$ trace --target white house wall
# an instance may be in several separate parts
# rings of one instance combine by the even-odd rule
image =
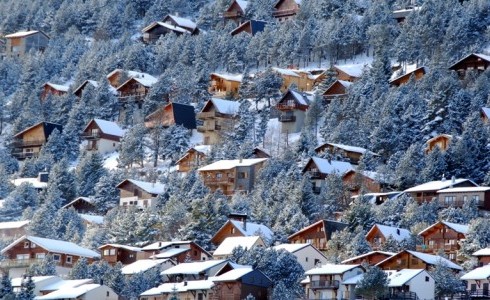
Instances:
[[[433,278],[425,271],[420,273],[410,280],[408,284],[410,288],[410,292],[415,292],[420,300],[424,300],[434,299],[435,295],[435,283]],[[429,281],[425,281],[426,277],[429,277]]]
[[[305,271],[312,269],[315,267],[315,259],[318,260],[320,265],[326,264],[327,263],[327,259],[311,246],[309,246],[299,250],[292,254],[296,256],[298,262],[302,266]]]

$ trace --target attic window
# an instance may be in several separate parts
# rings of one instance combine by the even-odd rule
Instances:
[[[25,242],[24,243],[24,248],[29,248],[29,242],[27,241]]]
[[[429,282],[430,280],[431,279],[427,276],[425,276],[425,282]]]

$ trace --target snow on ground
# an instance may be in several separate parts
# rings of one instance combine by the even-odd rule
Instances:
[[[278,121],[278,118],[274,118],[269,120],[264,140],[262,147],[265,150],[273,157],[279,156],[281,154],[288,148],[294,147],[300,138],[301,133],[288,133],[290,134],[281,133],[281,122]]]
[[[111,170],[117,169],[118,163],[117,159],[118,161],[119,153],[117,152],[113,152],[104,157],[104,168]]]
[[[191,146],[200,145],[203,143],[203,137],[202,133],[201,133],[196,130],[192,130],[192,134],[190,138],[190,144]]]

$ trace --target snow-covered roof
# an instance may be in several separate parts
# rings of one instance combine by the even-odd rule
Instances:
[[[207,290],[211,289],[215,285],[212,280],[215,277],[212,277],[207,280],[195,280],[183,282],[175,283],[164,283],[157,287],[148,290],[140,294],[140,296],[149,296],[156,295],[169,294],[175,292],[179,293],[196,290]]]
[[[449,268],[459,270],[463,270],[463,268],[449,260],[443,257],[437,255],[433,255],[419,252],[408,250],[403,250],[410,254],[418,258],[423,261],[427,264],[432,265],[443,264],[447,266]],[[386,261],[391,259],[394,257],[390,257],[378,263],[377,265],[380,265]],[[396,256],[401,253],[403,252],[403,251],[395,255]]]
[[[346,265],[340,264],[326,264],[318,268],[314,268],[309,270],[305,272],[305,275],[331,275],[342,274],[352,269],[359,267],[361,267],[361,265],[357,264]]]
[[[477,251],[472,254],[474,256],[490,256],[490,248],[484,248],[482,249],[481,249]]]
[[[253,271],[252,267],[248,266],[248,267],[239,268],[231,270],[221,275],[217,276],[213,278],[213,281],[217,282],[230,281],[235,281],[239,279],[245,275]]]
[[[234,249],[240,246],[245,249],[251,249],[253,246],[264,245],[260,236],[246,236],[244,237],[226,237],[223,241],[213,253],[213,256],[224,256],[231,255]]]
[[[127,80],[119,86],[116,90],[118,90],[123,86],[133,79],[140,83],[142,85],[146,87],[150,87],[158,81],[158,79],[151,75],[146,73],[134,71],[128,70],[130,71],[126,71],[129,77],[129,79]],[[108,79],[110,77],[117,72],[122,72],[124,71],[120,69],[116,69],[107,75]]]
[[[24,220],[22,221],[18,221],[4,222],[0,222],[0,229],[14,229],[23,227],[29,224],[30,220]]]
[[[102,286],[100,284],[96,284],[90,283],[92,284],[86,284],[76,287],[71,287],[60,289],[43,296],[38,296],[33,299],[37,300],[60,299],[77,299],[88,292],[98,288]]]
[[[368,235],[377,227],[386,239],[390,236],[397,241],[401,241],[406,239],[410,237],[410,232],[409,230],[395,227],[378,224],[375,224],[367,234]]]
[[[436,192],[439,193],[451,193],[470,192],[484,192],[490,190],[490,187],[487,187],[480,186],[476,187],[463,187],[449,188],[438,191]]]
[[[466,56],[459,60],[449,67],[449,69],[451,69],[461,62],[467,59],[468,57],[473,56],[473,55],[478,57],[489,62],[490,62],[490,56],[480,53],[471,53],[467,55]]]
[[[329,174],[338,173],[340,176],[348,171],[353,170],[354,168],[351,164],[347,162],[331,160],[325,159],[317,157],[313,157],[311,158],[321,174]]]
[[[236,74],[218,73],[213,73],[210,75],[213,75],[224,79],[229,81],[242,82],[243,76],[242,74]]]
[[[47,85],[51,87],[56,90],[63,92],[68,92],[70,86],[57,84],[52,83],[48,82],[44,85]]]
[[[99,225],[104,223],[104,217],[102,216],[95,215],[83,214],[79,213],[79,216],[87,222],[95,224],[99,224]]]
[[[240,105],[240,102],[234,101],[225,100],[216,98],[213,98],[210,100],[218,113],[234,115],[238,113]]]
[[[300,243],[296,244],[282,244],[274,246],[273,249],[278,250],[284,250],[288,252],[293,253],[311,245],[310,243]]]
[[[33,187],[37,189],[41,189],[46,188],[48,183],[46,182],[41,182],[37,177],[35,178],[21,178],[13,179],[12,182],[15,186],[19,186],[24,183],[28,183],[32,185]]]
[[[57,276],[32,276],[32,281],[35,283],[39,283],[48,280],[54,280],[61,281],[62,279]],[[14,277],[16,278],[12,278],[11,281],[12,287],[21,287],[22,284],[25,279],[22,277]]]
[[[12,243],[3,249],[2,249],[0,253],[3,254],[19,243],[26,239],[52,253],[59,253],[78,256],[82,257],[95,258],[99,258],[100,254],[94,251],[80,246],[70,242],[58,240],[37,237],[31,236],[23,236]]]
[[[473,270],[460,277],[461,280],[485,280],[489,278],[490,276],[490,265],[486,265],[481,267],[480,267]]]
[[[36,30],[32,30],[30,31],[21,31],[14,33],[6,35],[5,34],[5,38],[13,38],[26,37],[30,35],[37,34],[35,33],[41,32]]]
[[[163,22],[154,22],[157,24],[161,26],[169,29],[175,31],[183,33],[188,33],[189,31],[179,26],[175,26],[172,24],[167,23]]]
[[[244,11],[246,10],[248,5],[248,1],[240,0],[235,0],[235,2],[239,5],[243,12]]]
[[[392,252],[382,251],[370,251],[370,252],[360,255],[353,257],[352,257],[341,262],[343,264],[345,264],[351,261],[355,260],[371,255],[379,253],[379,254],[383,254],[388,256],[392,256],[396,254],[397,253]]]
[[[144,272],[150,269],[158,266],[170,260],[167,259],[141,259],[143,260],[138,260],[128,265],[124,266],[121,270],[122,274],[126,275],[130,275],[139,273]]]
[[[362,154],[364,154],[369,151],[368,150],[364,148],[360,147],[347,145],[343,144],[331,143],[324,143],[331,146],[335,148],[341,149],[345,151],[357,153]]]
[[[465,182],[469,182],[473,184],[474,186],[478,185],[472,181],[468,179],[464,179],[460,178],[461,179],[447,180],[432,181],[410,188],[405,190],[405,192],[413,192],[434,191],[439,191],[439,190],[452,187],[454,185],[459,184]]]
[[[299,77],[301,76],[294,71],[295,70],[290,69],[286,69],[274,67],[272,69],[281,75],[288,76]]]
[[[72,288],[86,284],[92,283],[94,279],[77,279],[75,280],[60,280],[56,282],[43,287],[41,291],[52,291],[69,288]]]
[[[162,259],[171,258],[185,252],[190,251],[190,248],[171,248],[155,255],[150,256],[150,258]]]
[[[443,224],[453,230],[459,233],[466,234],[468,231],[469,227],[468,225],[460,224],[453,223],[444,221],[440,221],[438,222],[437,222],[428,227],[419,233],[419,235],[421,235],[439,224]]]
[[[85,202],[91,203],[94,201],[91,198],[87,197],[77,197],[77,198],[67,204],[62,207],[62,208],[66,208],[70,206],[76,202],[80,200],[87,201]]]
[[[187,244],[191,242],[189,241],[158,241],[141,248],[144,251],[157,251],[170,246],[178,244]]]
[[[155,84],[158,80],[158,79],[150,75],[151,76],[143,77],[131,77],[138,82],[142,85],[146,87],[150,87]],[[128,81],[131,80],[130,78]]]
[[[396,272],[392,273],[388,276],[389,284],[388,282],[388,287],[399,287],[404,285],[417,275],[426,270],[422,269],[403,269]]]
[[[347,65],[335,65],[334,67],[350,76],[355,77],[359,77],[362,75],[363,71],[366,66],[365,64],[351,64]]]
[[[195,23],[189,19],[172,15],[168,15],[168,17],[172,18],[177,25],[183,27],[195,29],[197,27],[196,23]]]
[[[244,225],[242,221],[234,220],[229,220],[229,222],[233,224],[235,228],[237,228],[243,235],[247,236],[251,236],[258,235],[260,232],[265,238],[269,239],[272,238],[273,234],[272,230],[267,227],[267,226],[260,224],[246,221],[246,228],[244,228]]]
[[[342,282],[343,285],[357,285],[357,283],[363,279],[364,275],[364,273],[354,276],[349,278],[343,281]]]
[[[196,150],[197,152],[204,153],[202,154],[208,155],[211,151],[212,146],[210,145],[197,145],[190,148]]]
[[[266,158],[257,158],[255,159],[245,159],[225,160],[221,160],[200,168],[199,167],[198,171],[204,171],[223,170],[227,170],[232,169],[238,167],[245,167],[252,166],[254,165],[269,160]]]
[[[341,80],[337,80],[340,84],[347,88],[351,86],[353,83],[348,81]]]
[[[301,93],[291,89],[289,90],[291,93],[299,103],[299,104],[304,105],[309,105],[309,101],[307,97]]]
[[[490,108],[484,107],[481,108],[482,111],[489,120],[490,118]]]
[[[93,120],[97,125],[100,129],[102,133],[115,136],[122,137],[124,136],[124,131],[117,123],[100,119],[93,119]],[[84,131],[87,129],[86,127]]]
[[[161,274],[164,275],[169,275],[188,274],[195,275],[222,264],[227,262],[227,260],[209,260],[207,261],[203,261],[187,263],[182,263],[163,271]]]
[[[161,183],[155,183],[142,181],[131,179],[127,179],[117,185],[118,188],[123,182],[128,181],[135,185],[141,189],[151,194],[159,194],[163,193],[165,189],[165,185]]]
[[[100,249],[107,247],[121,248],[124,249],[131,251],[140,252],[142,249],[138,247],[131,246],[119,244],[105,244],[97,248]]]

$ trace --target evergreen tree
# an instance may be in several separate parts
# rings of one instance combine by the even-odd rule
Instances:
[[[10,300],[14,300],[15,298],[15,294],[14,294],[12,285],[11,280],[8,275],[8,273],[4,272],[1,279],[0,284],[0,299]]]
[[[376,299],[383,296],[387,292],[388,286],[388,282],[387,273],[383,271],[383,270],[376,266],[370,266],[361,280],[357,283],[355,290],[356,294],[361,295],[368,299]]]
[[[103,160],[100,154],[96,153],[88,153],[83,155],[79,163],[75,172],[78,185],[78,194],[84,196],[90,196],[95,195],[95,187],[100,178],[106,174],[106,171],[103,167]]]

